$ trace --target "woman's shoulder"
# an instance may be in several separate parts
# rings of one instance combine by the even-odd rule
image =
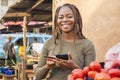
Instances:
[[[48,42],[53,42],[54,38],[53,40],[53,37],[50,38],[45,41]]]
[[[83,39],[81,40],[84,45],[93,45],[93,42],[91,40],[87,39]]]
[[[43,48],[48,48],[54,45],[54,39],[52,37],[47,40],[46,41],[43,46]]]
[[[84,41],[88,43],[92,43],[93,42],[89,39],[84,39]]]
[[[46,40],[45,44],[50,44],[54,42],[54,40],[52,36],[51,38],[50,38],[47,40]]]

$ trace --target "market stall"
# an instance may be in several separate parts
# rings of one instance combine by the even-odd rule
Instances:
[[[16,1],[16,3],[15,3],[11,6],[9,8],[7,12],[3,17],[1,21],[4,21],[1,23],[8,23],[10,21],[17,22],[22,21],[23,23],[23,34],[24,50],[24,55],[22,59],[22,75],[24,75],[20,78],[23,78],[20,80],[26,80],[26,71],[25,73],[26,69],[26,44],[25,46],[26,42],[26,37],[27,25],[32,24],[30,21],[39,21],[48,23],[49,22],[52,20],[52,0],[18,0],[20,1]]]

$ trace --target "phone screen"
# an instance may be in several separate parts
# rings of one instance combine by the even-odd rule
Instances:
[[[57,54],[56,57],[57,58],[61,59],[68,60],[68,54]]]

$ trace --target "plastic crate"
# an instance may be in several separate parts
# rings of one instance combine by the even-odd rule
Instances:
[[[13,70],[5,70],[5,74],[8,75],[12,75],[13,74]]]

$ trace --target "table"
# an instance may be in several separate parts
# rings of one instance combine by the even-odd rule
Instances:
[[[25,71],[29,80],[32,80],[34,76],[34,74],[35,74],[33,69],[29,70],[27,70]]]
[[[2,74],[3,78],[3,80],[15,80],[15,77],[17,76],[13,75],[8,75]]]
[[[22,71],[21,66],[23,65],[20,64],[18,64],[15,66],[12,67],[15,69],[15,76],[16,76],[18,80],[21,80],[20,74],[21,76],[21,69]]]

